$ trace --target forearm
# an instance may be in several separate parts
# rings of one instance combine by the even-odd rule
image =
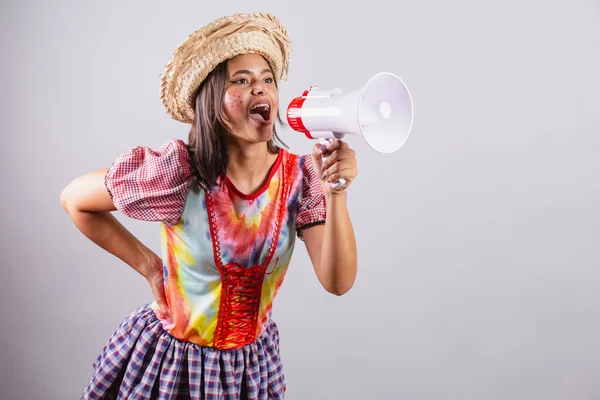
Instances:
[[[119,258],[143,276],[148,275],[147,266],[155,264],[158,256],[144,245],[115,218],[111,212],[89,212],[74,210],[68,210],[70,216],[77,228],[87,237],[100,247]]]
[[[326,199],[327,209],[327,214],[321,251],[319,275],[323,284],[327,290],[334,294],[341,295],[347,292],[353,286],[357,272],[357,254],[356,243],[353,229],[347,207],[344,193],[333,193],[328,195]]]

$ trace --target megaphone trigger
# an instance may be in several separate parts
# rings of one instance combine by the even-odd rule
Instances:
[[[335,189],[341,187],[346,184],[346,180],[342,178],[338,180],[338,181],[330,183],[330,186]],[[333,143],[334,139],[328,138],[319,138],[319,143],[324,144],[322,145],[327,146],[332,143]],[[324,162],[326,157],[322,155],[322,161]]]

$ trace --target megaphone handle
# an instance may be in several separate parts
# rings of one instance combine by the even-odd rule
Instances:
[[[330,183],[331,187],[335,189],[342,186],[346,183],[345,179],[342,178],[338,180],[338,181]],[[332,143],[334,139],[328,138],[319,138],[319,143],[320,143],[326,146]],[[325,157],[323,155],[322,157],[322,161],[325,161]]]

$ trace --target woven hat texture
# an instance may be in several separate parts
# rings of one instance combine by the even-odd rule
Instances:
[[[193,122],[195,113],[194,108],[195,95],[201,83],[214,68],[220,63],[241,54],[260,54],[269,62],[277,80],[287,79],[291,49],[291,43],[286,30],[275,16],[268,13],[238,13],[218,19],[195,31],[176,49],[161,75],[160,98],[167,111],[174,119],[187,123]]]

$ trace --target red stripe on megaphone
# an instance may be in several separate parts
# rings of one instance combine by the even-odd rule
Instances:
[[[314,139],[306,128],[302,121],[301,112],[302,106],[304,103],[308,94],[311,91],[312,85],[309,89],[305,90],[302,95],[293,99],[288,106],[286,115],[289,126],[294,130],[303,133],[310,139]]]

